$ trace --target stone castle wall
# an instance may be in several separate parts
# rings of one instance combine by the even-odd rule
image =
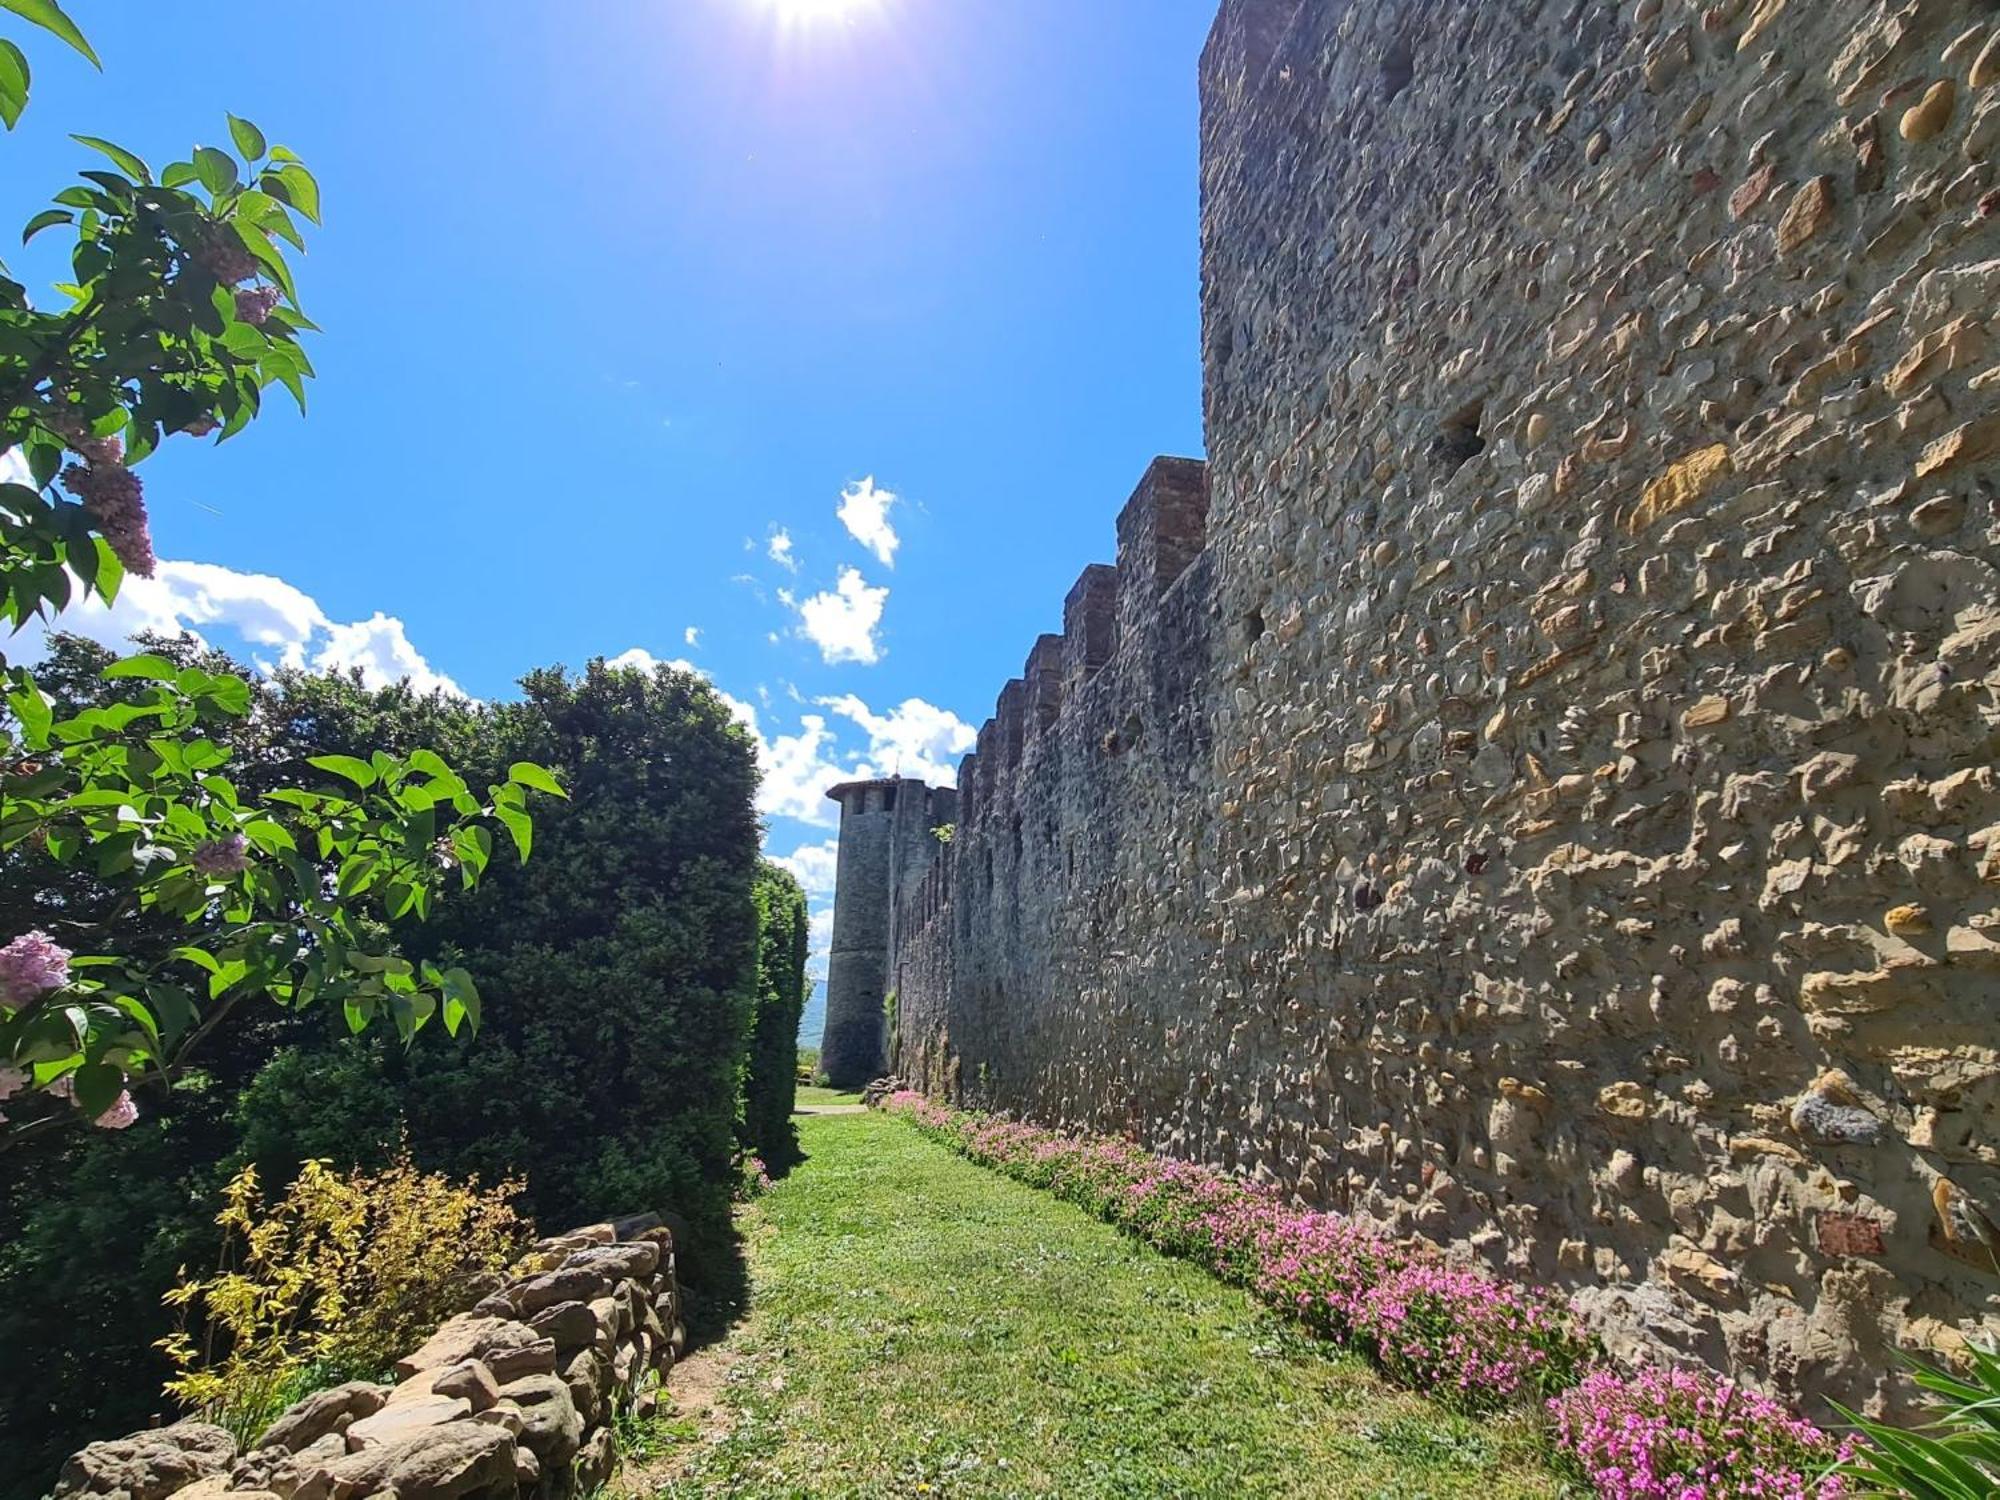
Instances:
[[[2000,571],[2000,194],[2000,13],[1989,0],[1227,0],[1203,60],[1203,299],[1209,468],[1164,461],[1120,519],[1118,569],[1088,569],[964,767],[958,837],[903,906],[889,969],[899,1000],[898,1066],[918,1084],[1049,1121],[1112,1129],[1436,1239],[1506,1271],[1574,1288],[1617,1350],[1662,1346],[1800,1393],[1879,1398],[1897,1346],[1948,1345],[2000,1310],[2000,1278],[1975,1239],[1981,1214],[2000,1220]]]

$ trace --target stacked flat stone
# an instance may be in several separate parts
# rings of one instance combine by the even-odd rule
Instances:
[[[648,1415],[658,1400],[654,1373],[663,1380],[687,1342],[672,1231],[655,1215],[593,1226],[535,1244],[502,1284],[395,1364],[395,1385],[353,1382],[310,1395],[283,1413],[246,1452],[221,1428],[193,1421],[85,1448],[65,1464],[52,1499],[155,1500],[435,1500],[561,1500],[600,1489],[615,1467],[612,1417],[622,1408]]]

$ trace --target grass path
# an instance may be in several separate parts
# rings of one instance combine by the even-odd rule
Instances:
[[[1384,1384],[1359,1360],[1332,1354],[1273,1325],[1245,1295],[1131,1241],[1068,1205],[957,1158],[892,1118],[873,1114],[802,1117],[799,1129],[808,1160],[744,1214],[752,1303],[748,1317],[687,1376],[717,1386],[716,1413],[678,1426],[686,1439],[646,1486],[665,1500],[693,1497],[1119,1497],[1380,1496],[1403,1500],[1478,1494],[1490,1500],[1557,1494],[1525,1431],[1464,1420]],[[667,1393],[687,1407],[678,1370]]]

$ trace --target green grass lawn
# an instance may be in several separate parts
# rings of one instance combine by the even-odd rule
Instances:
[[[799,1086],[796,1091],[796,1105],[802,1107],[820,1107],[844,1105],[858,1105],[863,1101],[860,1092],[843,1092],[824,1087]]]
[[[800,1119],[806,1162],[743,1215],[753,1300],[747,1317],[707,1359],[722,1362],[727,1434],[687,1444],[660,1496],[798,1496],[1105,1497],[1380,1496],[1403,1500],[1475,1494],[1494,1499],[1558,1494],[1526,1426],[1467,1421],[1381,1382],[1366,1365],[1279,1329],[1243,1294],[1127,1239],[1073,1207],[957,1158],[893,1118],[872,1114]]]

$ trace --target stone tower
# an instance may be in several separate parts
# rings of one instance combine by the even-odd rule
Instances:
[[[834,1088],[858,1089],[887,1071],[885,1001],[888,975],[893,971],[896,914],[904,898],[921,878],[941,847],[934,831],[956,817],[956,794],[948,789],[934,789],[917,780],[894,778],[841,784],[826,794],[841,806],[835,906],[821,1064]]]

